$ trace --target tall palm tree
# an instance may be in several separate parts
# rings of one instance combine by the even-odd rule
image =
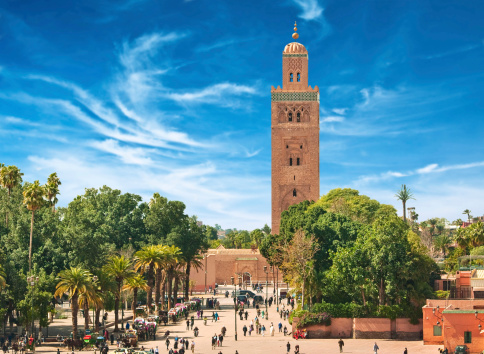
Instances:
[[[1,163],[0,174],[0,185],[8,190],[8,197],[10,201],[11,192],[13,188],[21,184],[22,182],[22,177],[24,174],[20,172],[20,171],[17,167],[13,165],[9,166],[5,166]],[[6,213],[6,226],[8,229],[8,210]]]
[[[439,234],[434,240],[434,245],[437,250],[441,251],[445,259],[446,253],[446,251],[451,243],[451,241],[450,237],[446,234]]]
[[[60,194],[59,190],[59,186],[61,185],[60,179],[58,178],[57,173],[54,172],[48,177],[47,182],[44,187],[45,189],[45,194],[49,202],[49,203],[52,207],[52,211],[55,212],[55,206],[58,201],[57,196],[58,195]]]
[[[397,199],[402,201],[403,207],[403,219],[405,223],[406,221],[406,202],[411,199],[415,200],[411,191],[409,188],[407,188],[405,184],[403,184],[401,189],[394,195]]]
[[[470,221],[471,217],[471,211],[469,209],[465,209],[462,214],[466,214],[468,217],[468,221]]]
[[[189,281],[191,269],[192,267],[197,271],[203,268],[203,264],[202,262],[203,256],[201,255],[197,255],[190,261],[186,263],[185,275],[184,278],[185,282],[184,289],[184,295],[185,299],[188,299],[189,295]]]
[[[100,314],[109,293],[115,293],[117,288],[117,284],[112,276],[108,274],[102,270],[95,273],[98,277],[98,280],[95,285],[96,295],[102,300],[96,303],[95,316],[96,332],[99,332]]]
[[[168,307],[169,309],[173,307],[172,292],[173,294],[173,280],[176,276],[177,269],[181,258],[181,249],[173,245],[168,248],[167,253],[168,256],[166,265],[167,267],[166,271],[167,275],[166,279],[167,283],[168,299]]]
[[[33,233],[34,221],[34,217],[35,211],[41,208],[44,202],[43,197],[45,195],[45,191],[37,179],[34,183],[27,186],[23,193],[24,198],[22,203],[32,212],[31,219],[31,225],[29,249],[29,273],[31,270],[32,246]]]
[[[160,254],[160,249],[158,245],[150,245],[144,247],[139,251],[135,253],[135,264],[134,268],[142,274],[147,273],[147,301],[148,313],[151,313],[152,295],[154,284],[155,267],[159,263],[161,255]]]
[[[90,287],[84,292],[79,295],[79,306],[84,309],[84,317],[85,319],[84,328],[86,331],[89,327],[90,311],[89,312],[90,307],[94,309],[102,305],[102,300],[101,296],[97,291],[95,282],[93,282],[91,287]],[[92,318],[92,323],[95,323],[95,318]]]
[[[77,338],[78,317],[79,303],[79,296],[84,293],[89,291],[92,287],[92,274],[88,271],[79,267],[70,267],[72,268],[60,272],[58,276],[59,282],[56,286],[56,290],[54,294],[55,297],[60,297],[64,295],[64,293],[68,293],[71,301],[73,339]]]
[[[133,277],[134,273],[132,269],[132,265],[131,261],[123,256],[114,256],[109,259],[108,263],[104,266],[104,271],[114,277],[117,284],[115,295],[115,324],[114,333],[119,331],[118,323],[119,319],[119,305],[121,294],[121,290],[124,280]]]
[[[145,290],[149,289],[146,281],[142,275],[138,274],[126,280],[126,282],[122,289],[123,291],[127,291],[132,292],[133,296],[131,307],[133,314],[133,321],[136,317],[136,310],[138,298],[138,290],[140,289]]]

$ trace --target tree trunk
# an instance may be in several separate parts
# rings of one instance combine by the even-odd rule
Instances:
[[[31,267],[32,251],[32,245],[33,235],[34,217],[34,212],[32,209],[31,224],[30,239],[29,256],[29,275],[31,271]]]
[[[364,288],[365,287],[361,286],[361,291],[363,303],[363,306],[366,306],[366,299],[365,295]]]
[[[8,211],[10,207],[10,200],[11,190],[12,189],[8,188],[8,204],[6,212],[6,228],[8,231]]]
[[[100,307],[96,307],[95,312],[95,332],[98,333],[99,333],[100,329],[99,324],[101,308]]]
[[[157,268],[156,270],[155,279],[155,311],[158,313],[160,309],[160,298],[161,278],[161,274],[162,270],[161,268]]]
[[[72,296],[71,303],[72,320],[73,336],[73,340],[77,339],[78,319],[78,312],[79,308],[78,303],[78,294],[76,293]]]
[[[188,301],[189,297],[189,286],[191,267],[191,262],[187,262],[187,264],[185,272],[185,280],[184,278],[185,284],[184,293],[185,301]]]
[[[404,201],[402,201],[403,207],[403,219],[405,223],[406,221],[406,209],[405,211],[406,206],[406,202]]]
[[[133,318],[133,323],[136,317],[137,297],[138,299],[138,288],[133,288],[133,298],[131,308],[132,306]]]
[[[160,282],[161,292],[161,300],[162,304],[161,306],[162,310],[165,310],[165,306],[166,288],[166,275],[165,278],[164,276]]]
[[[115,325],[114,332],[118,332],[119,330],[118,324],[119,318],[119,312],[118,314],[119,309],[120,295],[120,290],[121,284],[122,283],[118,282],[118,287],[117,291],[115,295],[115,314],[114,312],[115,318]]]
[[[302,307],[301,310],[304,310],[304,304],[305,288],[305,279],[303,279],[302,288],[302,295],[301,299],[302,303]],[[266,285],[267,287],[267,284]]]
[[[90,314],[89,307],[87,300],[84,303],[84,328],[85,330],[89,329]]]
[[[173,276],[171,271],[170,271],[167,276],[167,280],[168,304],[168,310],[172,308],[173,307],[172,292],[172,286]]]
[[[380,283],[379,300],[379,305],[384,305],[385,290],[384,285],[384,280],[382,276]]]
[[[173,295],[174,302],[175,304],[179,302],[177,300],[178,298],[178,294],[179,282],[179,278],[178,274],[175,274],[174,278]]]
[[[152,293],[153,291],[154,265],[153,261],[150,265],[148,273],[148,278],[147,301],[147,308],[148,314],[151,314],[151,307],[153,298]]]

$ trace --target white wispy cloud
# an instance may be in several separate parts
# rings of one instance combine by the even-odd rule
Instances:
[[[374,175],[360,176],[355,183],[360,184],[378,182],[391,179],[392,178],[399,178],[436,173],[440,173],[455,170],[460,170],[476,168],[480,167],[484,167],[484,161],[479,161],[481,162],[476,162],[464,164],[456,164],[452,165],[440,166],[436,163],[425,166],[421,168],[417,168],[413,170],[402,172],[389,171]]]
[[[172,92],[165,96],[181,104],[196,103],[213,103],[218,102],[223,105],[230,105],[233,103],[227,102],[230,100],[221,100],[221,99],[231,95],[238,96],[249,94],[256,94],[257,90],[253,87],[229,83],[220,83],[198,90],[193,90],[182,93]]]
[[[333,108],[332,111],[337,114],[341,115],[345,115],[348,109],[349,108]]]
[[[339,122],[341,122],[345,120],[345,118],[341,116],[325,116],[327,117],[323,117],[320,121],[322,123]]]
[[[90,145],[102,151],[104,151],[117,156],[121,159],[121,161],[127,164],[142,165],[152,165],[153,161],[150,157],[146,156],[151,152],[152,154],[154,151],[139,147],[134,148],[126,146],[121,146],[118,141],[112,139],[108,139],[103,141],[93,141]]]
[[[322,16],[323,10],[323,9],[319,4],[317,0],[293,0],[293,2],[301,8],[302,12],[302,13],[298,15],[305,20],[313,20],[318,19]]]
[[[451,56],[463,53],[477,49],[482,48],[484,45],[484,41],[481,41],[481,43],[468,45],[453,49],[445,52],[439,53],[434,54],[421,57],[421,58],[429,60],[433,59],[437,59],[449,56]]]

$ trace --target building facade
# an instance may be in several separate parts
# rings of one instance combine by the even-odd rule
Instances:
[[[308,52],[304,46],[296,41],[285,46],[282,56],[282,87],[271,88],[271,133],[272,155],[272,233],[278,234],[280,222],[281,213],[291,205],[307,200],[319,200],[319,88],[308,86]],[[299,34],[294,33],[292,38],[297,39]]]
[[[267,280],[269,285],[279,284],[279,286],[283,286],[282,282],[283,274],[276,268],[271,268],[266,259],[260,253],[258,249],[227,249],[221,246],[215,249],[209,249],[203,256],[201,263],[201,267],[197,269],[191,268],[190,279],[194,282],[193,290],[197,292],[202,292],[215,287],[215,283],[231,285],[233,281],[238,283],[239,276],[246,287],[256,283],[265,284]],[[288,287],[285,284],[284,288]]]

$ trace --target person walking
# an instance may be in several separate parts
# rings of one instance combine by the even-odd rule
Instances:
[[[243,329],[244,336],[246,336],[247,330],[248,330],[246,324],[245,326],[244,324]]]
[[[287,342],[286,346],[287,350],[287,353],[291,352],[290,351],[291,346],[289,342]]]
[[[408,354],[407,348],[405,346],[404,353],[402,354]]]
[[[273,324],[271,322],[270,331],[270,336],[274,336],[274,332],[275,332]]]
[[[376,342],[375,343],[373,348],[374,354],[378,354],[379,347],[378,346]]]
[[[280,321],[278,324],[279,333],[283,332],[282,331],[282,324]]]
[[[170,341],[168,337],[167,337],[165,342],[167,350],[169,349]]]
[[[340,351],[341,354],[343,351],[344,342],[340,337],[340,341],[339,339],[338,343]]]
[[[192,341],[191,346],[191,352],[194,353],[195,347],[195,343],[196,342]]]

